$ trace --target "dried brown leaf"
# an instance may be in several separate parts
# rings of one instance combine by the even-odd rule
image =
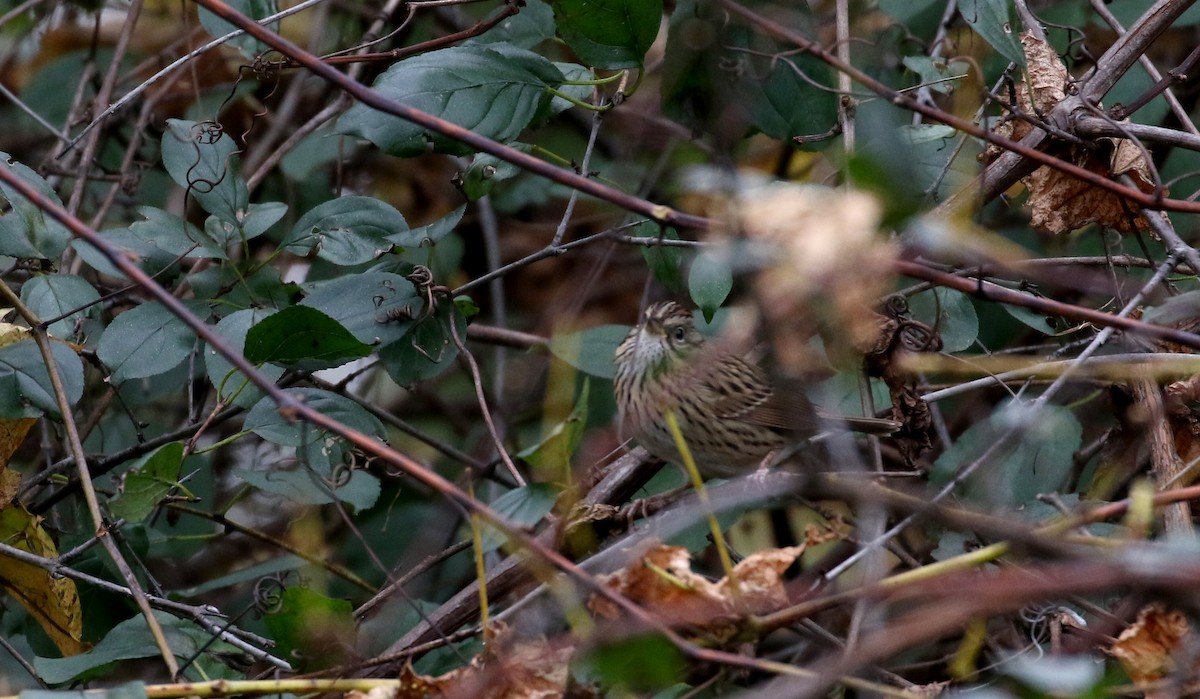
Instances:
[[[1147,229],[1149,225],[1136,205],[1121,197],[1057,170],[1043,166],[1024,180],[1030,194],[1028,202],[1031,209],[1031,224],[1034,228],[1056,234],[1066,233],[1091,224],[1113,228],[1123,233],[1130,233]],[[1150,193],[1156,190],[1142,149],[1124,139],[1102,139],[1110,144],[1110,155],[1088,151],[1076,151],[1075,164],[1108,178],[1128,174],[1142,192]]]
[[[1124,630],[1108,651],[1117,658],[1133,682],[1140,685],[1163,678],[1175,669],[1173,655],[1183,640],[1192,631],[1184,614],[1176,610],[1169,610],[1161,604],[1156,603],[1147,606],[1140,611],[1136,621]]]
[[[563,696],[569,680],[569,661],[575,650],[572,644],[552,644],[542,636],[514,640],[507,626],[497,625],[487,630],[488,644],[485,653],[472,659],[468,665],[435,677],[417,674],[409,663],[404,667],[399,678],[401,689],[392,697],[361,697],[355,699],[416,699],[426,697],[470,697],[474,699],[549,699]]]
[[[806,545],[761,551],[746,557],[733,568],[738,590],[735,594],[727,577],[713,582],[691,570],[691,557],[686,548],[658,545],[625,568],[601,579],[603,583],[672,624],[685,624],[713,632],[724,631],[738,617],[747,613],[760,614],[779,609],[789,603],[783,581],[783,573],[806,550]],[[618,610],[606,600],[595,596],[589,604],[597,614],[611,619],[618,617]],[[836,538],[836,532],[818,536],[814,531],[814,542]]]

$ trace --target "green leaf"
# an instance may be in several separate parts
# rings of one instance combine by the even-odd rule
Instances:
[[[34,658],[33,664],[40,678],[51,685],[70,681],[90,671],[118,661],[159,656],[159,650],[142,615],[136,615],[114,626],[95,647],[83,654],[61,658]],[[213,644],[209,632],[191,621],[177,618],[164,612],[155,611],[154,615],[162,628],[167,643],[177,658],[191,658],[205,648],[209,652],[227,652],[231,647],[222,642]]]
[[[927,86],[931,90],[944,94],[950,94],[956,86],[956,81],[965,77],[970,65],[964,61],[956,60],[948,62],[944,59],[925,56],[905,56],[902,61],[905,67],[917,75],[919,85]]]
[[[566,95],[579,102],[589,103],[593,96],[593,86],[589,84],[563,84],[556,89],[561,94],[555,95],[551,101],[550,108],[550,115],[557,114],[577,106],[574,102],[560,95]],[[563,76],[565,81],[579,82],[594,81],[597,77],[591,70],[584,66],[575,63],[555,62],[555,66],[559,69]]]
[[[506,521],[519,527],[527,527],[535,525],[553,508],[557,495],[556,489],[546,483],[534,483],[527,486],[516,488],[503,494],[490,504],[491,508],[503,517]],[[497,529],[481,521],[481,546],[485,553],[498,549],[507,541],[507,537]]]
[[[412,248],[435,245],[448,234],[454,230],[461,220],[466,210],[465,204],[455,209],[450,213],[427,225],[386,236],[388,241],[404,248]]]
[[[1031,328],[1046,335],[1055,336],[1062,327],[1061,317],[1043,314],[1021,306],[1006,304],[1001,304],[1002,308],[1012,317]]]
[[[115,249],[117,254],[134,261],[137,266],[151,276],[161,278],[165,270],[178,264],[178,257],[161,248],[154,242],[141,237],[134,233],[127,227],[100,231],[99,236],[104,243]],[[127,278],[99,249],[88,242],[77,238],[70,244],[87,264],[100,273],[122,279]]]
[[[421,314],[425,301],[417,293],[412,283],[401,275],[385,272],[368,272],[304,285],[309,294],[300,304],[320,310],[343,326],[360,341],[369,344],[387,344],[398,341],[409,333],[413,324],[412,319]]]
[[[826,133],[836,124],[835,80],[829,67],[810,57],[791,53],[788,48],[729,20],[714,4],[695,0],[680,0],[670,18],[662,77],[661,104],[665,115],[693,130],[712,132],[725,139],[738,138],[751,126],[775,138],[788,139],[793,136]],[[813,142],[805,148],[824,148],[829,140]]]
[[[243,408],[250,408],[263,398],[263,393],[254,385],[224,357],[216,352],[211,345],[205,344],[205,359],[207,376],[219,393],[220,399]],[[250,328],[275,312],[274,309],[243,309],[230,314],[217,323],[214,330],[230,349],[242,352]],[[259,371],[272,381],[277,380],[286,371],[283,367],[272,365],[259,366]]]
[[[281,202],[250,203],[244,216],[240,216],[237,222],[226,221],[215,215],[209,217],[205,222],[205,233],[222,248],[234,245],[239,245],[266,232],[286,214],[288,206]]]
[[[147,206],[141,206],[136,209],[146,220],[133,223],[127,228],[132,234],[146,243],[157,247],[174,257],[227,259],[223,248],[201,230],[181,218],[163,210]]]
[[[300,363],[305,370],[310,371],[339,366],[350,360],[366,356],[371,352],[371,346],[359,341],[339,323],[317,309],[304,306],[290,306],[264,319],[251,327],[246,337],[244,354],[248,360],[254,363],[274,362],[286,364]]]
[[[622,637],[619,642],[605,643],[578,655],[572,662],[572,672],[586,681],[598,683],[605,690],[617,690],[611,693],[619,695],[636,694],[643,695],[673,686],[686,677],[687,665],[676,646],[660,634],[643,634]]]
[[[146,699],[147,695],[144,683],[140,681],[133,681],[117,686],[103,689],[99,688],[72,690],[46,690],[28,689],[20,692],[19,699]]]
[[[109,511],[114,515],[130,521],[143,521],[152,513],[162,499],[174,488],[178,486],[178,479],[184,455],[182,442],[172,442],[135,461],[124,476],[120,494],[109,503]]]
[[[449,324],[453,320],[459,337],[466,340],[466,322],[456,304],[440,303],[436,313],[417,324],[404,338],[384,345],[379,352],[379,359],[390,377],[400,386],[411,386],[421,381],[436,377],[452,367],[459,354],[458,346],[454,343]]]
[[[761,80],[752,77],[734,84],[749,107],[750,124],[771,138],[790,141],[795,136],[819,134],[827,131],[835,124],[836,96],[833,91],[834,81],[830,68],[816,57],[801,54],[776,59],[757,56],[749,59],[751,76],[766,74]],[[823,90],[812,82],[829,88]]]
[[[255,20],[260,20],[276,13],[278,9],[275,0],[227,0],[227,4],[233,9]],[[199,7],[199,19],[202,26],[216,39],[240,28],[223,19],[205,7]],[[247,58],[253,60],[261,53],[271,48],[245,33],[231,40],[227,44],[234,46]],[[279,20],[263,25],[271,31],[279,32]]]
[[[97,357],[113,371],[109,379],[116,385],[129,379],[144,378],[164,373],[181,364],[195,348],[196,334],[179,318],[158,301],[144,303],[122,313],[106,328],[97,348]],[[187,302],[188,309],[203,318],[208,316],[207,305],[200,302]]]
[[[984,420],[971,426],[936,460],[929,481],[934,484],[943,484],[949,481],[960,468],[975,461],[994,448],[1000,436],[1016,428],[1017,434],[992,456],[991,460],[977,469],[962,491],[971,500],[992,505],[1018,505],[1033,502],[1039,493],[1055,492],[1063,486],[1073,467],[1073,454],[1082,444],[1082,425],[1069,409],[1055,405],[1035,406],[1032,402],[1014,400],[994,412]]]
[[[167,131],[162,135],[161,146],[163,163],[173,180],[187,191],[204,209],[227,223],[238,225],[242,219],[248,200],[247,184],[236,172],[238,150],[231,137],[212,122],[196,122],[169,118]]]
[[[1011,22],[1009,10],[1012,0],[966,0],[959,5],[959,13],[971,28],[984,39],[999,53],[1009,61],[1019,66],[1024,66],[1024,54]]]
[[[506,19],[483,34],[470,40],[465,44],[505,44],[524,49],[532,49],[547,40],[555,37],[555,24],[552,10],[543,0],[526,0],[519,13]]]
[[[0,418],[11,419],[29,417],[40,417],[43,411],[56,418],[61,416],[46,366],[36,342],[30,338],[0,347]],[[78,355],[68,346],[60,342],[50,342],[50,349],[59,373],[69,403],[74,404],[83,396],[83,365]]]
[[[958,352],[969,348],[977,340],[979,329],[979,320],[970,297],[962,292],[949,289],[939,288],[925,291],[915,295],[909,299],[909,307],[914,319],[925,323],[939,332],[942,338],[944,352]]]
[[[656,280],[672,291],[680,291],[684,287],[682,273],[683,253],[681,248],[663,245],[643,246],[641,252],[649,268]],[[639,225],[631,231],[631,235],[642,238],[652,238],[666,240],[678,240],[679,236],[673,227],[662,227],[650,220]]]
[[[630,330],[630,326],[616,325],[604,325],[578,332],[555,335],[550,342],[549,349],[555,356],[589,375],[611,380],[615,374],[615,351]]]
[[[344,502],[357,511],[369,509],[377,501],[381,488],[378,478],[362,470],[353,470],[345,480],[325,480],[311,469],[301,466],[288,469],[253,470],[236,468],[232,471],[235,476],[264,492],[280,496],[298,504],[309,505],[323,505],[339,501]]]
[[[456,124],[483,136],[502,142],[513,141],[550,101],[548,87],[561,83],[563,77],[550,61],[534,53],[514,48],[502,51],[483,46],[461,46],[428,52],[396,63],[377,79],[373,89],[382,95]],[[338,121],[337,131],[367,139],[389,154],[403,156],[417,155],[425,151],[426,141],[432,141],[436,150],[454,153],[467,152],[461,144],[428,132],[412,122],[380,112],[356,102]]]
[[[348,659],[348,652],[355,647],[355,624],[352,605],[346,600],[329,598],[304,587],[289,587],[283,591],[278,608],[265,616],[263,621],[276,643],[275,651],[279,656],[300,661],[299,669],[308,670],[340,664]]]
[[[733,281],[732,271],[726,252],[706,250],[693,261],[689,274],[688,283],[690,295],[701,311],[706,321],[711,322],[716,311],[726,299],[732,289]]]
[[[596,68],[607,69],[640,68],[647,51],[657,35],[662,17],[663,7],[661,0],[554,0],[552,4],[558,32],[584,63]]]
[[[543,473],[557,475],[569,472],[571,459],[583,435],[587,421],[587,412],[590,383],[585,379],[579,395],[571,412],[564,421],[555,425],[543,435],[539,442],[521,451],[517,455],[536,469]]]
[[[267,441],[286,446],[300,447],[311,443],[322,437],[324,430],[312,426],[299,419],[281,415],[274,401],[268,397],[262,399],[249,410],[244,422],[244,429],[254,432]],[[360,432],[382,438],[384,434],[383,423],[365,409],[350,399],[325,390],[309,388],[291,388],[284,391],[320,413]]]
[[[489,193],[496,184],[513,178],[522,173],[522,169],[515,165],[489,154],[479,154],[474,159],[472,163],[462,178],[461,188],[464,195],[471,201],[476,201]],[[509,144],[516,149],[528,153],[532,151],[531,147],[525,144]]]
[[[0,216],[0,254],[23,259],[40,259],[57,260],[63,253],[71,239],[69,230],[15,190],[12,186],[0,181],[0,193],[10,208]],[[31,186],[40,194],[61,206],[62,202],[56,193],[44,179],[28,167],[14,160],[6,153],[0,151],[0,166]]]
[[[1160,325],[1171,325],[1200,316],[1200,291],[1189,291],[1167,299],[1162,303],[1146,310],[1142,317],[1144,321]]]
[[[21,300],[43,321],[69,313],[71,314],[50,324],[47,329],[51,335],[65,339],[76,338],[76,323],[85,317],[93,315],[94,303],[100,300],[100,294],[83,278],[68,274],[38,274],[29,279],[21,288]]]
[[[376,198],[361,196],[348,196],[330,200],[315,207],[302,216],[283,243],[288,251],[301,256],[307,255],[315,249],[319,258],[344,266],[368,262],[393,248],[388,237],[408,231],[408,226],[402,214],[393,207]]]

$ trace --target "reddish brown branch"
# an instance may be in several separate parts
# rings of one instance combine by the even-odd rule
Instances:
[[[1195,213],[1200,213],[1200,202],[1166,198],[1122,185],[1102,175],[1062,160],[1023,143],[1001,136],[967,120],[955,116],[937,108],[923,104],[906,94],[896,90],[855,67],[841,60],[818,44],[790,30],[739,5],[732,0],[718,0],[723,8],[745,20],[770,36],[791,43],[847,75],[897,106],[911,110],[1035,162],[1055,169],[1127,199],[1145,208]]]
[[[892,264],[898,273],[971,294],[984,299],[1026,308],[1050,315],[1057,315],[1102,326],[1169,341],[1200,351],[1200,335],[1111,314],[1072,304],[1065,303],[1012,290],[977,279],[965,278],[930,268],[921,264],[900,259]]]
[[[369,107],[403,118],[431,131],[497,157],[523,169],[613,204],[625,210],[641,214],[657,221],[679,227],[705,229],[712,225],[709,219],[676,211],[672,208],[630,195],[497,142],[458,125],[383,96],[350,78],[319,58],[235,10],[220,0],[195,0],[199,4],[347,93]]]

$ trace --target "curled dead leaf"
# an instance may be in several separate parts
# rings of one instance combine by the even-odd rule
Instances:
[[[806,549],[805,545],[760,551],[746,557],[733,568],[738,590],[735,594],[728,577],[715,582],[691,570],[691,554],[683,547],[657,545],[623,569],[602,578],[604,584],[672,624],[684,624],[709,631],[723,631],[740,616],[747,614],[762,614],[782,608],[788,603],[783,574]],[[618,618],[619,610],[604,598],[594,597],[588,605],[599,615],[611,619]],[[826,537],[815,536],[823,542]]]
[[[874,196],[860,191],[780,182],[746,191],[739,196],[732,228],[743,231],[748,239],[769,249],[771,261],[756,278],[755,285],[767,326],[773,329],[774,354],[786,374],[803,377],[815,363],[810,342],[812,335],[825,328],[826,351],[835,356],[853,352],[855,347],[869,341],[879,332],[871,304],[888,290],[892,276],[890,264],[896,253],[893,245],[878,234],[883,207]]]
[[[1133,682],[1139,685],[1155,681],[1166,676],[1175,669],[1174,655],[1183,641],[1191,632],[1190,626],[1184,614],[1177,610],[1168,610],[1164,605],[1156,603],[1147,606],[1140,611],[1135,622],[1125,629],[1107,652],[1117,658]]]
[[[1042,166],[1023,180],[1029,192],[1028,204],[1031,210],[1031,227],[1059,235],[1092,224],[1113,228],[1123,233],[1147,230],[1148,222],[1140,214],[1137,206],[1114,194],[1047,166]],[[1026,79],[1016,85],[1017,110],[1035,120],[1048,115],[1066,98],[1071,75],[1052,46],[1026,32],[1020,37],[1027,64]],[[1097,147],[1069,146],[1065,157],[1075,165],[1112,179],[1127,174],[1141,191],[1149,193],[1156,189],[1144,148],[1129,139],[1101,138],[1094,141]],[[1019,141],[1034,128],[1027,120],[1014,117],[1003,121],[993,130],[996,134]],[[988,161],[997,158],[1003,149],[989,144],[984,156]],[[1058,128],[1070,130],[1070,124],[1055,123]]]

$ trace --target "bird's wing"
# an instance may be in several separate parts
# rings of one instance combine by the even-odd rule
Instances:
[[[795,390],[773,391],[768,375],[758,367],[733,356],[724,356],[715,360],[704,374],[703,389],[708,397],[714,416],[729,420],[737,420],[774,429],[808,432],[816,429],[815,411],[812,404],[798,387],[788,387]]]

